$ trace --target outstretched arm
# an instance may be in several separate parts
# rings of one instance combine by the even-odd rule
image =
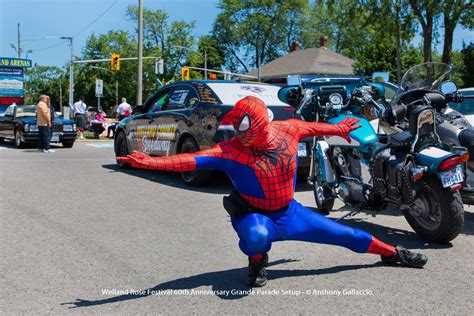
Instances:
[[[330,124],[318,122],[308,122],[296,119],[290,120],[291,125],[295,126],[298,130],[299,134],[299,139],[314,136],[339,136],[345,139],[350,143],[350,139],[348,135],[351,131],[357,129],[362,125],[356,125],[359,121],[359,119],[346,117],[344,120],[337,124]]]
[[[128,163],[133,167],[139,168],[159,170],[180,172],[185,171],[190,171],[198,169],[221,169],[222,164],[216,163],[220,159],[211,159],[214,158],[223,158],[223,152],[221,146],[218,144],[211,149],[190,153],[186,153],[165,157],[152,157],[143,153],[135,151],[126,157],[117,157],[117,161]]]

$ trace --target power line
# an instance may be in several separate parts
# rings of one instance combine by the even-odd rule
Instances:
[[[114,6],[118,1],[119,0],[116,0],[108,7],[96,18],[86,26],[83,28],[78,32],[71,37],[75,37],[83,32],[98,20]],[[60,43],[48,46],[43,48],[33,50],[35,51],[35,52],[47,50],[64,44],[66,43],[63,41],[60,42]]]
[[[41,51],[56,47],[62,45],[63,45],[67,42],[64,41],[61,41],[61,42],[47,47],[39,49],[34,49],[34,51],[35,53]]]
[[[119,0],[115,0],[111,5],[96,18],[90,23],[85,27],[71,37],[75,37],[80,34],[88,28],[98,20],[114,6],[118,1]]]

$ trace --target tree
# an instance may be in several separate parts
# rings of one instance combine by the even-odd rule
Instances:
[[[228,56],[232,57],[226,60],[226,64],[234,71],[238,68],[243,68],[247,73],[251,67],[255,67],[260,63],[268,62],[280,56],[288,51],[293,40],[297,38],[300,31],[300,25],[303,9],[307,6],[307,1],[301,0],[259,0],[253,1],[221,0],[219,6],[221,10],[214,23],[213,34]]]
[[[84,95],[87,104],[93,106],[96,100],[95,91],[95,83],[96,79],[102,79],[104,83],[104,95],[101,101],[102,108],[107,111],[113,109],[117,102],[117,98],[125,97],[130,101],[134,100],[136,89],[135,80],[130,80],[130,78],[136,78],[136,62],[132,61],[121,61],[121,67],[120,71],[114,71],[110,70],[110,63],[99,63],[95,65],[89,64],[82,64],[75,66],[76,70],[75,77],[75,96]],[[118,53],[123,57],[135,57],[137,52],[136,44],[128,32],[124,31],[111,31],[106,34],[97,35],[93,34],[87,39],[86,44],[82,51],[82,59],[105,59],[110,58],[112,53]],[[149,62],[144,64],[144,68],[150,72],[152,67]],[[118,96],[116,96],[116,81],[118,85]]]
[[[463,47],[461,51],[461,57],[463,61],[463,68],[461,71],[461,77],[464,83],[465,87],[474,87],[474,43],[472,42],[468,45]]]
[[[51,99],[51,103],[56,110],[59,110],[60,106],[60,89],[62,92],[63,102],[67,91],[68,82],[64,70],[55,66],[40,66],[35,64],[33,68],[26,73],[25,104],[34,104],[38,99],[39,95],[44,94],[49,95]]]
[[[444,0],[442,4],[444,27],[444,41],[442,58],[442,62],[449,64],[451,61],[451,56],[453,37],[454,30],[459,22],[468,27],[472,28],[474,23],[473,20],[474,10],[473,12],[472,4],[470,0]]]
[[[225,55],[223,50],[218,44],[216,39],[211,35],[205,35],[200,38],[198,44],[198,48],[197,52],[193,51],[189,52],[188,56],[187,65],[197,67],[204,68],[204,55],[207,59],[207,68],[209,69],[220,70],[224,62]],[[192,77],[194,78],[202,75],[202,72],[193,72]]]
[[[413,37],[414,20],[408,11],[409,6],[406,0],[398,0],[394,2],[390,0],[361,0],[357,1],[343,0],[339,1],[331,0],[316,0],[305,14],[303,37],[303,43],[306,47],[317,46],[320,35],[326,35],[330,38],[329,47],[334,50],[356,60],[354,67],[355,73],[362,75],[370,75],[375,71],[388,71],[391,75],[391,80],[399,81],[403,69],[412,64],[403,65],[405,50],[410,49],[409,42]]]
[[[195,22],[177,21],[169,22],[169,15],[165,12],[161,10],[151,11],[153,10],[143,9],[143,38],[144,54],[156,56],[160,56],[164,61],[164,68],[165,74],[164,79],[169,79],[175,76],[179,69],[178,68],[182,66],[189,49],[194,45],[194,39],[192,32],[195,26]],[[127,16],[132,21],[138,21],[138,7],[134,5],[130,5],[127,9]]]
[[[412,9],[414,14],[418,20],[422,28],[423,38],[423,48],[424,62],[432,62],[432,53],[433,31],[435,23],[437,20],[437,18],[441,12],[442,8],[441,4],[439,0],[409,0]]]

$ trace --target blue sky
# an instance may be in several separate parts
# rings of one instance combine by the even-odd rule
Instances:
[[[87,37],[93,32],[97,34],[106,33],[110,30],[116,30],[121,29],[133,32],[136,25],[126,19],[125,14],[128,5],[138,5],[138,0],[0,0],[0,56],[7,57],[17,57],[17,53],[11,48],[10,44],[17,46],[17,23],[20,22],[22,45],[25,51],[30,49],[34,52],[28,56],[35,63],[43,65],[54,65],[61,66],[65,64],[69,58],[69,49],[66,41],[57,39],[42,39],[46,36],[70,36],[76,34],[94,20],[104,11],[113,4],[112,8],[105,13],[102,17],[74,39],[74,54],[79,55],[86,42]],[[213,22],[218,13],[217,0],[143,0],[144,7],[152,10],[161,9],[167,12],[172,20],[197,21],[194,35],[199,36],[206,34],[211,30]],[[47,49],[43,49],[56,44],[60,45]]]
[[[92,32],[99,34],[118,29],[133,31],[136,26],[125,18],[126,7],[131,4],[137,5],[139,0],[0,0],[0,57],[16,57],[17,55],[10,44],[17,46],[17,23],[20,22],[22,43],[24,50],[34,50],[28,58],[41,65],[54,65],[61,66],[65,64],[69,57],[69,49],[66,41],[55,39],[42,39],[46,36],[70,36],[76,34],[98,17],[107,8],[114,4],[100,19],[74,38],[74,54],[79,55],[87,38]],[[217,7],[218,0],[143,0],[144,7],[152,10],[157,9],[165,10],[170,16],[171,20],[196,20],[196,25],[194,35],[199,36],[206,34],[211,30],[213,22],[219,11]],[[454,49],[458,50],[462,48],[463,40],[467,43],[474,41],[474,32],[459,28],[455,29],[454,44]],[[414,42],[419,43],[421,38],[417,36]],[[438,50],[442,50],[442,44],[438,44]]]

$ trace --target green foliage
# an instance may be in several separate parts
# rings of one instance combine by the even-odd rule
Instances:
[[[303,0],[244,0],[221,0],[219,6],[221,10],[214,23],[213,34],[223,49],[227,57],[225,65],[233,71],[243,68],[245,72],[257,66],[259,58],[262,64],[270,61],[289,51],[292,42],[298,38],[301,30],[302,13],[308,2]]]
[[[464,47],[463,48],[460,53],[463,65],[463,66],[460,72],[465,87],[474,87],[474,44],[472,41],[470,44]]]
[[[60,107],[60,85],[62,90],[62,99],[63,105],[67,105],[67,94],[68,80],[63,69],[55,66],[44,66],[34,65],[34,67],[26,72],[25,95],[25,104],[35,104],[38,100],[39,95],[44,94],[49,95],[51,99],[51,103],[57,111]]]
[[[165,12],[161,10],[151,11],[153,10],[143,9],[143,38],[144,56],[160,56],[164,61],[164,68],[165,74],[161,79],[168,80],[176,76],[181,76],[180,72],[180,68],[184,65],[185,59],[188,53],[192,48],[195,42],[192,32],[195,26],[195,21],[186,22],[181,20],[177,21],[169,22],[169,15]],[[138,21],[138,6],[132,5],[127,8],[127,16],[132,21]],[[150,75],[146,79],[150,84],[157,75]]]
[[[102,79],[104,84],[104,96],[101,100],[101,106],[107,112],[115,107],[117,102],[116,97],[120,101],[120,97],[126,97],[131,104],[134,102],[136,93],[136,85],[134,80],[130,80],[130,78],[135,78],[137,72],[136,61],[121,61],[121,67],[120,71],[111,71],[110,62],[93,64],[80,64],[75,66],[75,90],[74,94],[76,100],[81,95],[85,97],[85,102],[90,106],[97,106],[97,99],[95,95],[95,85],[96,79]],[[82,51],[82,55],[81,59],[105,59],[110,58],[112,53],[118,53],[123,57],[131,57],[136,55],[136,45],[131,36],[125,31],[110,31],[109,33],[98,35],[93,34],[87,39],[86,44]],[[118,86],[118,95],[116,96],[116,92],[115,85],[117,80]],[[149,63],[145,64],[150,68]]]
[[[209,69],[220,70],[224,62],[225,56],[224,52],[218,44],[216,39],[210,35],[205,35],[200,38],[198,44],[198,51],[192,51],[188,53],[187,60],[187,65],[202,68],[204,68],[204,56],[207,55],[207,68]],[[191,70],[191,78],[203,78],[204,75],[202,71],[195,71]]]

